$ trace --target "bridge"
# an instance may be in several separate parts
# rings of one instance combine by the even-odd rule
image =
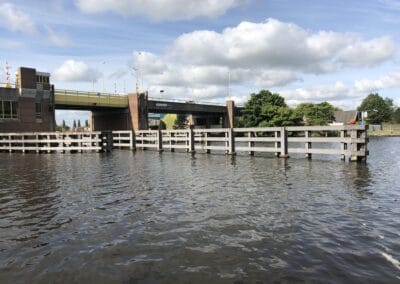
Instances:
[[[116,94],[92,92],[86,92],[71,90],[54,89],[54,104],[56,109],[75,110],[87,110],[92,112],[92,119],[91,123],[93,130],[133,129],[138,130],[147,129],[148,125],[147,121],[148,113],[164,113],[187,114],[191,115],[192,124],[196,124],[195,120],[201,118],[206,126],[220,124],[224,127],[233,127],[234,115],[240,113],[241,107],[235,107],[233,101],[227,101],[226,105],[216,103],[165,99],[148,97],[147,93],[137,94]]]

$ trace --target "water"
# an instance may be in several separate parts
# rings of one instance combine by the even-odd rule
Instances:
[[[366,165],[345,163],[333,156],[331,160],[281,159],[260,157],[215,155],[174,153],[115,151],[109,154],[0,154],[0,283],[206,283],[227,283],[314,282],[331,283],[400,282],[400,138],[371,138],[369,146],[371,154]]]

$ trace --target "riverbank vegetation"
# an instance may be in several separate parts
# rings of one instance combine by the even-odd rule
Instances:
[[[267,90],[262,90],[258,93],[253,93],[250,98],[246,103],[242,112],[242,116],[236,120],[236,127],[272,127],[276,126],[321,125],[327,125],[334,121],[334,111],[339,110],[327,102],[323,102],[318,104],[310,103],[304,103],[300,104],[294,109],[289,107],[286,103],[283,97],[276,93],[272,93]]]

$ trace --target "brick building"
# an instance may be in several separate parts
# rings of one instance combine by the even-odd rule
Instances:
[[[16,73],[15,87],[8,86],[0,87],[0,132],[11,132],[54,131],[56,127],[55,119],[54,96],[54,86],[50,84],[50,73],[39,72],[32,68],[20,67]]]

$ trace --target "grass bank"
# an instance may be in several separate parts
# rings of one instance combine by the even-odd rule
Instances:
[[[400,124],[394,124],[384,123],[382,126],[382,130],[376,131],[369,130],[368,133],[369,136],[400,136]]]

